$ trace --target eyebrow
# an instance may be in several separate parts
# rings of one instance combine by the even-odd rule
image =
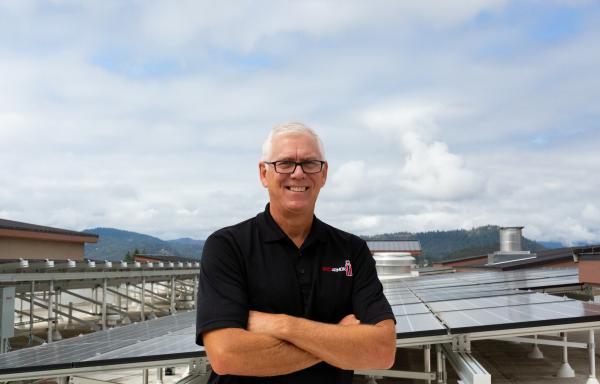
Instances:
[[[296,159],[292,157],[285,157],[281,158],[273,161],[285,161],[296,162]],[[302,159],[301,159],[297,162],[311,161],[316,160],[320,160],[317,156],[311,157],[313,156]]]

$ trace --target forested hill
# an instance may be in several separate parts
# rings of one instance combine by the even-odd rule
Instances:
[[[362,237],[366,239],[381,240],[400,240],[415,239],[420,241],[424,257],[430,261],[490,253],[499,250],[499,227],[490,225],[467,230],[434,231],[415,233],[398,232]],[[128,252],[133,253],[136,249],[141,253],[163,254],[196,258],[200,258],[204,241],[186,238],[166,241],[149,235],[112,228],[93,228],[84,231],[100,235],[98,243],[85,244],[85,257],[100,260],[122,260]],[[523,249],[534,251],[545,249],[543,245],[534,241],[523,238]]]
[[[89,243],[85,245],[85,257],[98,260],[122,260],[128,252],[133,254],[136,249],[141,253],[156,254],[162,254],[200,259],[204,241],[185,238],[165,241],[155,237],[139,233],[112,228],[94,228],[84,230],[84,232],[93,233],[99,235],[99,239],[98,243]]]
[[[423,257],[429,260],[438,260],[485,254],[499,250],[499,226],[489,225],[466,230],[432,231],[428,232],[410,233],[403,232],[382,234],[371,236],[363,236],[364,239],[371,240],[403,240],[414,239],[420,241],[423,252]],[[523,250],[537,251],[545,248],[542,244],[528,239],[524,237],[522,241]]]

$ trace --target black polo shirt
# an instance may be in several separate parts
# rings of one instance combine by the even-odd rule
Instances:
[[[272,219],[268,203],[265,211],[253,218],[233,226],[221,229],[209,236],[204,245],[199,278],[196,342],[203,346],[202,334],[213,329],[226,328],[247,328],[248,310],[255,310],[269,313],[281,313],[327,323],[337,323],[348,314],[355,314],[361,323],[374,324],[386,319],[395,319],[376,273],[375,263],[366,244],[362,239],[326,224],[314,217],[310,233],[299,249]],[[339,369],[323,362],[307,369],[283,376],[255,378],[251,377],[219,376],[213,372],[209,383],[351,383],[353,372]]]

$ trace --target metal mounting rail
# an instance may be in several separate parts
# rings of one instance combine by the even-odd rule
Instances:
[[[485,369],[471,354],[462,352],[454,352],[450,345],[444,344],[442,347],[448,360],[453,367],[463,383],[468,384],[491,384],[491,376]]]

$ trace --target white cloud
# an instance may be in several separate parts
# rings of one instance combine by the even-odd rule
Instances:
[[[547,31],[530,30],[546,21],[534,14],[511,18],[518,6],[505,1],[438,1],[413,2],[191,2],[158,1],[138,3],[107,1],[93,3],[16,1],[0,3],[0,158],[4,171],[0,173],[0,215],[7,218],[76,229],[97,226],[114,226],[169,238],[185,236],[201,238],[217,228],[250,217],[263,208],[267,195],[258,182],[256,168],[261,144],[270,126],[285,120],[305,120],[324,136],[330,167],[329,181],[320,198],[318,214],[333,225],[362,233],[433,230],[489,224],[526,225],[525,231],[540,239],[600,241],[597,191],[600,186],[593,176],[598,173],[597,129],[599,88],[600,51],[591,49],[600,35],[598,6],[592,3],[565,5],[579,15],[575,26],[555,42],[538,38]],[[560,15],[565,6],[560,2],[528,3]]]
[[[480,190],[481,184],[479,177],[473,172],[466,168],[461,157],[449,151],[447,144],[432,139],[438,130],[438,119],[445,116],[456,115],[454,111],[437,104],[415,104],[411,105],[411,101],[400,101],[381,107],[375,107],[365,112],[364,121],[373,132],[381,132],[385,137],[397,140],[400,146],[401,152],[405,154],[404,164],[396,164],[398,171],[396,180],[394,184],[398,187],[419,196],[433,199],[459,199],[469,197]]]

